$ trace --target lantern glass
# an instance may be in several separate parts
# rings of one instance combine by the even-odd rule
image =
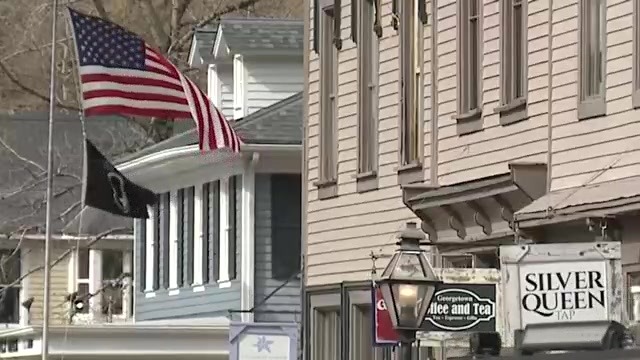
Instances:
[[[423,252],[419,250],[413,251],[399,250],[393,257],[385,270],[379,283],[381,291],[394,326],[399,329],[415,330],[420,327],[425,317],[439,281]]]

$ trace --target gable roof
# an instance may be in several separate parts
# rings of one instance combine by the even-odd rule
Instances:
[[[269,144],[298,145],[302,144],[303,109],[302,98],[302,91],[270,106],[266,107],[248,115],[241,119],[232,122],[232,126],[237,132],[239,137],[247,144]],[[198,144],[198,138],[197,129],[192,129],[174,136],[168,139],[141,150],[125,158],[120,159],[119,164],[160,151],[184,146]]]
[[[218,29],[217,24],[211,25],[196,29],[192,38],[192,42],[190,50],[189,59],[190,66],[201,65],[201,59],[208,57],[213,50],[217,35]]]
[[[44,232],[46,200],[46,182],[48,123],[48,114],[41,111],[15,114],[0,114],[0,232],[7,233],[26,227],[32,228],[29,232]],[[82,186],[82,173],[84,146],[81,122],[77,115],[57,114],[54,120],[54,190],[52,206],[53,224],[53,233],[59,233],[67,222],[74,218],[79,212]],[[92,117],[85,120],[87,137],[108,157],[121,154],[128,149],[139,148],[146,140],[146,136],[140,127],[123,118],[115,117]],[[118,227],[131,227],[131,220],[118,217]]]
[[[303,41],[304,25],[303,21],[287,19],[255,18],[223,18],[220,20],[216,42],[223,40],[232,53],[236,53],[241,54],[255,52],[292,51],[299,52],[302,56],[303,46]]]

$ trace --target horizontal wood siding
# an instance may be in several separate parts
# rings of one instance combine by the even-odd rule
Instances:
[[[553,59],[553,148],[552,188],[558,189],[602,182],[627,177],[640,175],[640,126],[638,122],[640,111],[632,108],[633,51],[633,0],[607,0],[606,75],[606,117],[577,121],[578,39],[578,0],[568,0],[553,3],[554,40]]]
[[[227,119],[233,119],[233,69],[231,65],[218,65],[217,70],[218,76],[221,83],[220,85],[221,97],[221,110]]]
[[[406,221],[418,219],[403,205],[395,171],[398,165],[398,82],[399,78],[398,45],[398,35],[391,27],[391,0],[383,1],[382,12],[383,37],[380,41],[379,112],[379,190],[360,194],[356,192],[355,176],[357,165],[357,58],[357,49],[350,39],[350,2],[342,0],[342,31],[343,47],[339,54],[338,150],[338,198],[319,200],[317,189],[313,184],[318,178],[319,88],[319,57],[313,50],[310,56],[309,93],[308,164],[309,168],[308,191],[308,278],[308,286],[369,278],[372,263],[369,257],[369,252],[390,252],[395,242],[395,232],[403,227]],[[425,135],[425,154],[429,150],[428,141],[429,137]],[[428,47],[425,52],[425,58],[429,60]],[[425,35],[425,45],[431,44]],[[430,115],[427,108],[425,119]],[[430,173],[425,167],[425,174]]]
[[[247,73],[245,80],[247,98],[246,100],[248,109],[247,114],[254,112],[282,100],[303,90],[304,75],[302,67],[302,57],[298,59],[294,57],[295,61],[288,59],[278,59],[270,60],[266,59],[246,60],[244,62]]]
[[[256,306],[285,282],[272,278],[271,237],[271,179],[269,174],[257,174],[256,178],[255,219],[255,288],[254,293]],[[262,322],[285,322],[300,321],[300,316],[292,313],[271,313],[279,311],[300,311],[301,301],[300,280],[292,280],[276,292],[262,305],[256,308],[255,321]]]
[[[499,116],[494,109],[500,105],[500,0],[484,0],[481,22],[483,44],[481,48],[482,60],[482,82],[481,100],[483,115],[483,131],[458,137],[456,127],[457,120],[453,118],[456,114],[457,88],[457,9],[456,0],[438,1],[437,18],[438,67],[437,71],[438,117],[439,138],[438,167],[439,181],[441,185],[451,184],[507,172],[509,162],[518,161],[533,161],[546,162],[547,142],[547,62],[548,56],[547,17],[548,1],[543,0],[530,2],[528,14],[528,100],[529,119],[513,124],[504,126],[499,123]]]
[[[65,298],[68,294],[68,280],[69,262],[70,256],[66,256],[65,258],[53,267],[50,272],[51,278],[50,308],[51,314],[51,324],[63,324],[67,323],[68,307]],[[43,315],[44,281],[44,272],[41,270],[30,274],[28,282],[29,287],[28,291],[29,295],[34,297],[34,301],[31,308],[31,323],[35,325],[42,323]],[[31,248],[28,261],[31,269],[44,265],[44,248]],[[51,251],[51,261],[53,262],[65,252],[67,248],[60,248],[53,244]]]
[[[156,296],[148,298],[142,293],[136,291],[135,308],[135,321],[162,319],[198,317],[207,317],[228,316],[228,310],[236,310],[240,309],[240,285],[238,281],[232,281],[230,287],[226,288],[221,288],[216,284],[206,285],[204,291],[195,292],[190,288],[181,288],[179,294],[169,295],[167,290],[162,290],[156,291]]]

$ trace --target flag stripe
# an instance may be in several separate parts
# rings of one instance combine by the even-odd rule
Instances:
[[[80,73],[81,77],[86,78],[86,81],[102,81],[111,77],[115,79],[122,79],[122,83],[131,83],[130,79],[146,79],[160,81],[164,83],[158,83],[157,86],[164,85],[176,87],[182,85],[180,80],[173,77],[158,73],[138,70],[122,69],[110,69],[100,66],[98,66],[93,69],[83,69]],[[102,77],[95,77],[98,75],[102,75]]]
[[[195,104],[192,107],[192,114],[194,109],[197,115],[193,118],[196,119],[196,123],[198,128],[199,138],[199,142],[203,150],[206,143],[208,147],[208,142],[205,142],[204,135],[205,135],[204,126],[204,120],[202,116],[202,113],[199,102],[195,100],[194,96],[194,89],[189,80],[185,81],[183,76],[183,83],[186,83],[187,90],[186,93],[190,104]]]
[[[128,92],[116,90],[95,90],[93,91],[88,91],[84,93],[84,99],[87,100],[96,98],[107,97],[111,97],[132,100],[137,100],[156,101],[173,103],[188,106],[188,102],[185,98],[168,95],[160,94],[152,94],[144,93]]]
[[[142,109],[138,107],[134,107],[121,105],[103,105],[99,106],[94,106],[90,108],[86,108],[84,111],[86,116],[110,115],[115,114],[121,114],[135,116],[147,116],[172,119],[191,119],[191,112],[187,112],[163,109]]]
[[[140,85],[122,84],[114,82],[104,82],[90,82],[83,85],[84,93],[101,90],[113,90],[133,93],[162,94],[177,97],[184,98],[184,92],[163,88],[159,88],[155,86]]]
[[[100,98],[93,98],[84,100],[83,104],[88,107],[110,105],[134,106],[143,109],[165,109],[173,111],[178,111],[187,113],[191,110],[188,104],[179,104],[160,101],[148,101],[150,100],[140,101],[115,97],[106,98],[102,97]]]
[[[161,80],[144,78],[138,78],[122,76],[101,74],[97,74],[93,75],[82,75],[82,81],[89,82],[113,82],[122,84],[139,85],[151,86],[168,88],[172,90],[180,91],[184,88],[175,84],[169,83]]]
[[[206,113],[205,119],[207,124],[214,124],[211,120],[211,114],[210,107],[204,99],[206,98],[200,89],[199,89],[189,80],[190,85],[192,89],[195,89],[198,102],[204,110],[203,113],[203,117]],[[213,128],[211,126],[207,126],[202,132],[206,138],[204,140],[206,144],[208,144],[209,148],[212,149],[216,148],[219,144],[217,144],[215,137],[212,133]]]
[[[196,84],[181,73],[178,68],[160,53],[148,45],[138,36],[111,22],[81,13],[69,8],[77,54],[81,83],[83,106],[86,115],[124,114],[138,116],[150,116],[171,119],[191,118],[195,122],[198,132],[200,150],[214,150],[226,147],[235,152],[240,151],[241,141],[223,115],[207,96]]]

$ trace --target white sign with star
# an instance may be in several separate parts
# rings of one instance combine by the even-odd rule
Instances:
[[[244,334],[240,340],[238,345],[238,360],[294,360],[289,358],[290,352],[290,337],[283,335],[266,335]]]

